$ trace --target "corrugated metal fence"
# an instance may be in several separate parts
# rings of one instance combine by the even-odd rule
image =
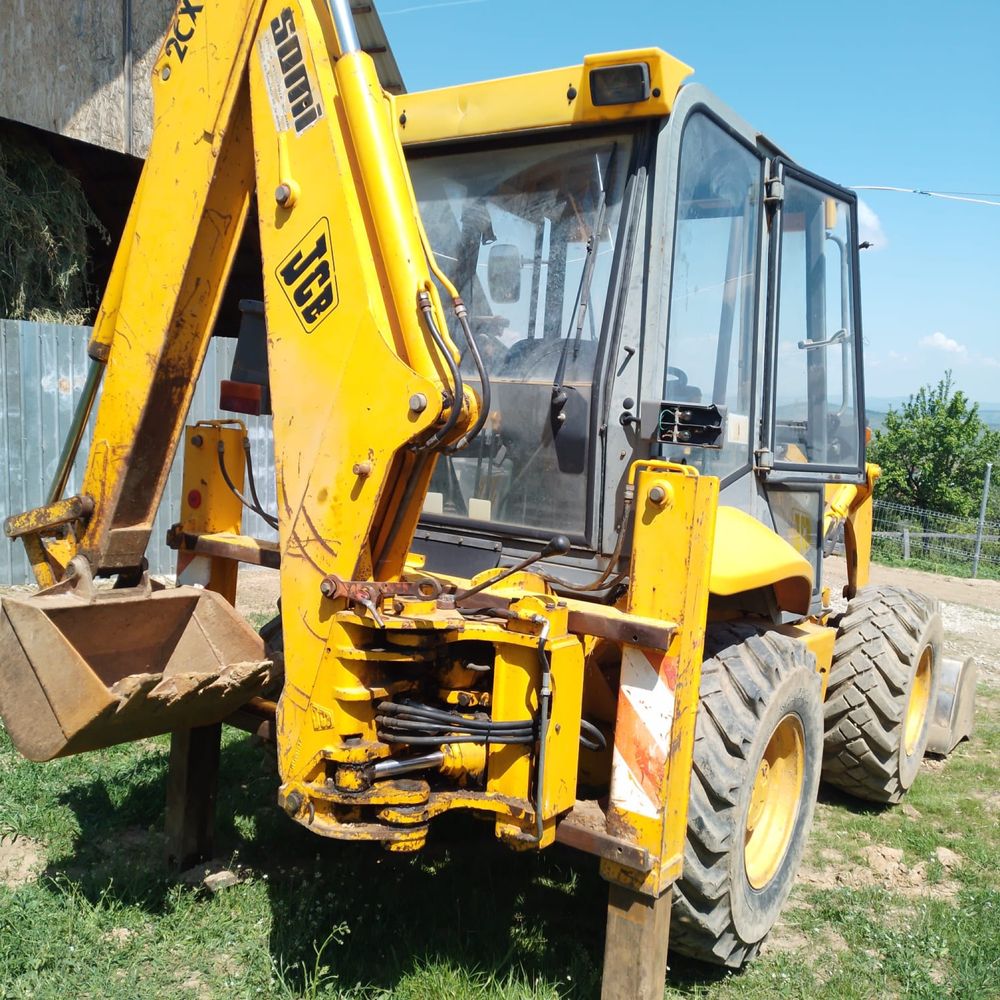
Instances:
[[[89,365],[86,349],[91,330],[87,328],[0,319],[0,519],[44,503]],[[219,380],[228,377],[236,340],[213,338],[187,421],[233,417],[217,409]],[[175,554],[165,546],[166,530],[179,517],[182,482],[182,449],[180,447],[161,503],[147,554],[152,572],[166,575],[174,572]],[[275,483],[270,417],[246,417],[260,501],[266,510],[276,510]],[[0,537],[0,585],[34,582],[22,545]],[[92,427],[88,427],[67,490],[67,496],[80,489]],[[245,512],[244,531],[260,538],[274,539],[277,534],[255,515]]]

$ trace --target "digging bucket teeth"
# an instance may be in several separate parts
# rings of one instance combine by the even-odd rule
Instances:
[[[262,640],[221,595],[192,587],[163,588],[146,578],[135,588],[95,589],[85,560],[74,559],[63,582],[28,597],[5,596],[0,604],[0,716],[19,752],[33,761],[43,761],[190,727],[219,722],[272,683],[272,663],[266,658]]]

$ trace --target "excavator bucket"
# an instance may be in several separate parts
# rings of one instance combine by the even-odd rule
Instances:
[[[0,604],[0,715],[18,751],[30,760],[43,761],[180,729],[219,722],[271,683],[272,662],[265,657],[263,641],[219,594],[192,587],[163,588],[147,580],[136,588],[95,589],[86,572],[77,567],[63,582],[29,597],[5,596]]]

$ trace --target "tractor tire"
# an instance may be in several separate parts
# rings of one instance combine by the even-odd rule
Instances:
[[[814,655],[799,641],[743,623],[710,624],[706,636],[696,728],[683,875],[674,888],[670,945],[676,952],[716,964],[738,967],[756,955],[763,940],[773,926],[792,887],[812,823],[821,766],[823,728],[820,675],[816,672]]]
[[[839,623],[825,705],[825,736],[823,780],[861,799],[881,803],[896,803],[913,783],[923,757],[939,686],[943,628],[935,601],[905,589],[890,586],[864,588],[852,599]]]

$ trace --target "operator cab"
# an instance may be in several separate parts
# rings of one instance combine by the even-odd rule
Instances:
[[[424,134],[407,149],[413,183],[432,248],[466,303],[491,382],[493,400],[486,426],[464,451],[439,458],[414,547],[432,570],[465,576],[536,553],[556,532],[569,535],[572,552],[541,565],[575,587],[606,587],[628,565],[608,567],[621,547],[624,485],[632,461],[652,457],[678,461],[720,478],[729,537],[751,518],[772,529],[812,567],[810,607],[787,609],[801,613],[819,607],[825,492],[829,483],[865,481],[857,249],[857,211],[855,194],[801,170],[703,87],[680,86],[668,114],[641,117],[635,101],[603,108],[600,120],[521,128],[491,135],[486,111],[480,133],[437,143]],[[411,122],[447,104],[439,92],[407,98],[405,138]],[[475,368],[467,351],[460,366],[465,381],[479,389]],[[462,128],[475,134],[476,110],[470,98]]]

